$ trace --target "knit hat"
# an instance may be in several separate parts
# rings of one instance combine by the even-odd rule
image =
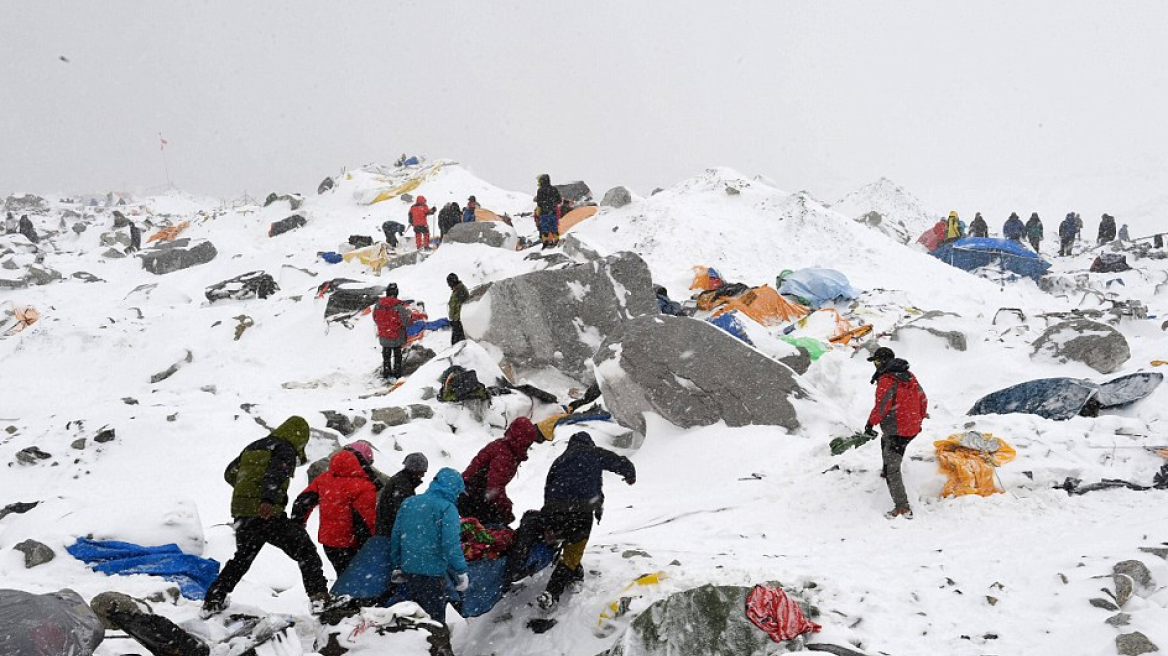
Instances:
[[[364,440],[359,440],[350,444],[346,447],[362,456],[368,464],[372,464],[374,460],[372,444]]]
[[[387,287],[385,293],[386,297],[392,297],[397,298],[399,291],[397,283],[390,283]]]
[[[460,281],[458,277],[455,273],[449,273],[447,277],[446,276],[446,281],[448,285],[453,286],[459,283]]]
[[[425,473],[428,468],[428,461],[425,455],[421,453],[411,453],[404,458],[403,466],[406,471],[418,473]]]

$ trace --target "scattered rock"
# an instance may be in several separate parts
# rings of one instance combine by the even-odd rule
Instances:
[[[922,331],[941,338],[946,341],[948,348],[963,352],[967,350],[967,339],[965,334],[955,330],[942,330],[934,327],[923,325],[916,325],[915,323],[906,325],[893,331],[892,338],[895,341],[899,341],[899,334],[907,330]]]
[[[1141,547],[1138,549],[1142,552],[1151,554],[1164,559],[1168,560],[1168,547]]]
[[[326,427],[336,431],[347,437],[353,434],[356,430],[350,418],[340,413],[330,410],[326,410],[322,412],[326,419]]]
[[[374,435],[378,435],[385,431],[388,427],[385,423],[379,422],[375,422],[371,425],[371,429]]]
[[[233,318],[237,321],[234,331],[234,337],[233,341],[239,341],[247,329],[254,326],[254,321],[249,315],[239,315]]]
[[[1134,560],[1126,560],[1116,563],[1113,567],[1113,575],[1125,575],[1131,578],[1133,582],[1145,589],[1149,589],[1154,587],[1155,583],[1150,571],[1146,565],[1140,561]]]
[[[464,306],[463,319],[468,336],[496,345],[513,365],[535,369],[551,366],[581,380],[591,376],[589,362],[604,339],[618,331],[620,324],[629,318],[659,314],[648,267],[636,254],[625,252],[595,261],[554,270],[537,271],[493,283],[481,296]]]
[[[0,509],[0,520],[11,514],[23,514],[28,512],[38,506],[40,502],[17,502],[9,504]]]
[[[37,264],[32,264],[26,269],[25,278],[26,284],[31,285],[48,285],[63,278],[62,274],[57,270]]]
[[[113,259],[121,259],[127,257],[127,255],[121,251],[120,251],[115,248],[110,248],[101,254],[103,257]]]
[[[427,386],[422,389],[421,394],[421,400],[432,400],[436,397],[437,393],[437,389],[431,386]]]
[[[499,221],[481,221],[456,224],[442,235],[442,243],[479,244],[510,250],[514,250],[518,242],[518,236],[514,228]]]
[[[273,192],[266,197],[264,205],[266,207],[278,201],[286,201],[289,203],[291,211],[295,211],[299,209],[303,202],[303,198],[297,194],[277,194]]]
[[[1119,613],[1106,620],[1106,623],[1116,628],[1129,625],[1131,619],[1131,615],[1127,613]]]
[[[412,404],[408,406],[411,419],[428,419],[433,417],[434,415],[433,409],[429,405],[423,404]]]
[[[621,557],[625,559],[630,559],[636,557],[650,558],[651,557],[649,553],[645,551],[638,549],[630,549],[622,552]]]
[[[1074,361],[1081,362],[1102,373],[1111,373],[1120,368],[1131,356],[1129,345],[1125,337],[1114,328],[1106,324],[1086,319],[1073,319],[1055,325],[1047,329],[1033,344],[1033,354],[1043,353],[1061,362]]]
[[[987,602],[992,606],[994,606],[998,603],[999,599],[998,598],[993,596],[987,595],[986,598]]]
[[[601,206],[617,208],[624,207],[632,202],[632,197],[630,191],[626,188],[622,186],[617,186],[609,190],[605,193],[601,202]]]
[[[102,443],[107,443],[113,441],[116,437],[116,432],[114,428],[104,427],[93,437],[95,442]]]
[[[169,422],[173,422],[177,421],[178,415],[177,411],[176,413],[173,413],[166,416],[166,421]]]
[[[396,426],[405,424],[410,420],[410,416],[407,410],[401,407],[388,407],[372,410],[371,417],[374,422],[381,422],[388,426]]]
[[[78,438],[71,443],[71,448],[78,450],[83,450],[86,448],[87,442],[86,438]]]
[[[334,188],[335,182],[332,177],[327,177],[318,185],[317,192],[319,196],[330,190]]]
[[[139,401],[131,397],[123,397],[122,400],[126,405],[138,405]]]
[[[104,282],[104,280],[90,273],[83,271],[78,271],[72,274],[71,278],[79,279],[87,283]]]
[[[212,384],[213,385],[205,385],[200,387],[200,391],[207,393],[213,394],[217,394],[217,386]]]
[[[32,465],[44,460],[52,458],[51,454],[43,451],[34,445],[21,450],[16,453],[16,459],[18,463],[25,465]]]
[[[13,549],[24,554],[24,563],[26,568],[32,568],[49,562],[54,559],[56,554],[51,548],[44,544],[35,540],[27,539],[15,545]]]
[[[269,228],[269,237],[274,237],[306,225],[307,219],[303,216],[299,214],[294,214],[284,219],[272,223]]]
[[[1115,589],[1114,599],[1117,605],[1122,608],[1131,597],[1134,592],[1135,583],[1131,576],[1121,573],[1114,573],[1113,578]]]
[[[210,262],[217,256],[218,252],[214,245],[209,241],[201,241],[192,246],[189,239],[178,239],[172,242],[165,242],[151,249],[141,253],[142,264],[144,269],[156,275],[162,275]]]
[[[87,225],[81,222],[77,222],[72,225],[71,230],[79,235],[83,233],[87,230]]]
[[[1116,604],[1109,600],[1102,598],[1093,598],[1088,601],[1092,606],[1110,611],[1119,611],[1120,609]]]
[[[1122,634],[1116,637],[1116,646],[1118,654],[1122,656],[1139,656],[1143,654],[1155,652],[1159,649],[1155,644],[1142,633],[1137,631],[1132,633]]]
[[[657,315],[640,317],[625,322],[620,330],[610,333],[595,357],[596,374],[608,409],[619,423],[640,433],[645,434],[644,412],[653,412],[678,427],[707,426],[724,420],[728,426],[776,425],[795,430],[800,424],[791,400],[808,395],[790,368],[767,357],[709,323],[688,318]],[[669,358],[660,357],[662,353],[677,354]]]
[[[128,248],[131,243],[131,239],[128,233],[115,231],[109,231],[101,234],[99,238],[100,244],[103,246]]]
[[[11,435],[11,434],[15,434],[18,430],[18,428],[14,425],[10,425],[5,428],[5,432]]]
[[[179,369],[193,361],[193,353],[188,349],[185,357],[181,360],[173,364],[165,370],[151,376],[150,381],[153,384],[163,381],[175,374]]]
[[[384,265],[383,270],[388,271],[405,266],[412,266],[422,261],[426,256],[425,251],[414,251],[392,258]]]
[[[351,419],[354,429],[358,430],[364,426],[368,421],[365,417],[358,415],[354,415]]]
[[[725,192],[727,195],[734,196],[740,195],[741,193],[740,189],[729,185],[725,187]]]

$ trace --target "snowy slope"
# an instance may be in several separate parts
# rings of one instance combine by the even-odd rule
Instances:
[[[883,331],[924,309],[952,312],[943,325],[965,333],[969,350],[957,352],[932,335],[908,332],[890,346],[909,359],[932,401],[924,434],[913,442],[904,468],[917,519],[889,523],[881,515],[890,506],[874,444],[832,458],[825,444],[843,429],[831,417],[810,417],[795,435],[760,427],[688,430],[651,422],[643,448],[629,454],[639,469],[635,487],[606,479],[607,510],[585,554],[586,583],[566,601],[556,629],[538,636],[521,627],[543,578],[525,587],[510,606],[453,627],[457,654],[594,656],[612,643],[624,622],[600,622],[599,615],[640,573],[663,571],[665,582],[642,591],[634,610],[671,592],[709,582],[747,585],[771,579],[800,587],[824,611],[822,640],[890,654],[1111,654],[1116,630],[1102,622],[1110,614],[1088,605],[1114,561],[1142,556],[1136,549],[1168,540],[1168,493],[1117,491],[1072,498],[1052,487],[1067,477],[1149,480],[1161,461],[1137,446],[1162,439],[1168,416],[1168,388],[1116,414],[1057,423],[1023,415],[969,418],[964,413],[981,395],[1024,380],[1049,376],[1101,377],[1086,366],[1030,358],[1030,344],[1048,323],[1037,314],[1080,307],[1080,295],[1049,296],[1027,281],[1002,288],[891,241],[829,208],[726,169],[717,168],[618,210],[607,208],[569,233],[600,252],[635,250],[676,299],[686,297],[693,265],[716,266],[729,280],[771,285],[781,269],[824,266],[840,269],[864,292],[853,313]],[[316,253],[341,248],[351,234],[378,235],[382,220],[404,221],[406,204],[397,198],[369,205],[376,195],[431,169],[365,168],[341,177],[335,191],[305,197],[303,228],[269,239],[267,225],[292,213],[286,202],[233,208],[179,194],[137,200],[123,210],[130,216],[192,220],[184,236],[211,239],[220,251],[214,262],[164,276],[147,274],[136,259],[105,259],[98,238],[111,222],[105,210],[81,236],[67,230],[46,243],[45,263],[66,275],[55,285],[0,291],[0,301],[36,305],[44,318],[21,334],[0,340],[0,359],[9,373],[0,384],[0,503],[42,500],[34,511],[0,519],[0,574],[6,586],[42,592],[70,586],[87,598],[112,588],[143,597],[167,587],[160,579],[95,575],[60,549],[80,535],[179,545],[225,562],[234,548],[222,469],[245,444],[266,434],[254,417],[273,425],[296,412],[323,429],[323,409],[367,416],[375,408],[420,403],[446,362],[460,361],[494,374],[492,350],[471,344],[450,350],[448,332],[424,338],[439,357],[387,396],[372,377],[380,356],[368,316],[348,328],[324,323],[316,286],[338,276],[378,285],[393,282],[437,317],[445,315],[445,274],[454,271],[471,286],[547,266],[523,253],[464,244],[443,246],[418,264],[375,274],[358,263],[325,264]],[[406,452],[423,451],[432,465],[461,468],[515,416],[553,412],[521,398],[501,397],[482,423],[464,409],[430,402],[436,415],[373,435],[369,424],[353,435],[377,446],[376,466],[394,473]],[[1007,495],[938,499],[942,483],[930,443],[971,425],[1000,435],[1019,450],[1018,459],[997,471]],[[1145,301],[1158,320],[1121,322],[1133,355],[1119,375],[1168,357],[1159,323],[1168,311],[1164,261],[1140,261],[1141,270],[1095,279],[1100,289]],[[871,364],[848,346],[832,348],[803,377],[854,428],[863,425],[871,400]],[[313,635],[296,567],[280,554],[264,552],[232,597],[241,606],[299,617],[306,646]],[[437,205],[472,194],[497,213],[530,211],[530,194],[497,189],[457,164],[444,162],[413,191]],[[282,288],[268,300],[206,303],[204,287],[255,268],[271,272]],[[519,509],[539,507],[547,468],[565,446],[562,432],[554,443],[536,446],[509,491]],[[1133,602],[1131,626],[1168,645],[1164,592]],[[55,561],[28,571],[12,546],[28,537],[41,540],[59,552]],[[35,466],[12,465],[16,452],[34,444],[54,457]],[[156,604],[169,617],[195,625],[196,603]],[[998,307],[1023,307],[1029,321],[1016,325],[992,322]],[[1055,275],[1081,276],[1091,257],[1055,261]],[[56,229],[60,210],[77,208],[58,199],[37,228]],[[149,379],[190,351],[192,361],[158,384]],[[1143,555],[1160,583],[1168,582],[1168,564]],[[106,424],[117,429],[115,440],[98,446],[91,437]],[[411,655],[419,646],[398,641],[382,649]],[[333,443],[315,438],[309,456],[323,456]],[[69,277],[80,270],[104,280],[88,284]],[[242,314],[255,324],[234,340]],[[120,654],[111,641],[98,654]],[[301,470],[291,491],[306,483]]]
[[[935,224],[938,219],[943,218],[941,214],[927,210],[919,199],[911,193],[887,178],[881,178],[849,193],[836,202],[830,205],[831,209],[852,218],[858,218],[871,211],[878,212],[886,221],[899,222],[906,227],[913,240]],[[966,221],[973,220],[971,215]]]

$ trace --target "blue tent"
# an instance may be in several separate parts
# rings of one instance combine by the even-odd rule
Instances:
[[[1052,266],[1043,260],[1038,254],[1026,248],[1017,242],[1004,239],[967,237],[940,246],[931,252],[933,256],[951,265],[967,271],[972,271],[983,267],[994,266],[1010,272],[1037,280]]]
[[[113,541],[99,541],[80,537],[75,544],[65,548],[70,555],[88,564],[95,571],[111,575],[145,574],[159,576],[178,585],[183,596],[195,600],[202,600],[207,589],[219,574],[219,565],[217,561],[183,553],[177,545],[171,544],[160,546],[141,546],[133,543]]]
[[[809,307],[816,309],[837,299],[850,300],[857,298],[858,294],[844,274],[837,270],[822,268],[805,268],[783,277],[778,290],[780,294],[794,296],[806,302]]]
[[[745,328],[739,319],[737,311],[730,311],[713,318],[707,319],[708,322],[722,329],[728,333],[749,345],[753,345],[746,333]]]

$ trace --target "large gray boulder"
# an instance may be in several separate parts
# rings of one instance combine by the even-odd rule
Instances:
[[[450,228],[442,237],[442,243],[483,244],[494,247],[514,250],[518,240],[517,234],[513,227],[496,221],[475,222],[459,223]]]
[[[192,245],[189,239],[179,239],[142,252],[141,257],[144,269],[157,275],[162,275],[210,262],[217,256],[217,250],[210,241],[202,241]]]
[[[1035,354],[1044,354],[1061,362],[1074,361],[1081,362],[1101,373],[1112,373],[1121,367],[1132,356],[1125,336],[1109,325],[1086,319],[1072,319],[1049,327],[1033,344]]]
[[[618,186],[608,190],[605,194],[601,202],[601,206],[617,208],[623,207],[630,204],[632,200],[631,192],[626,188],[622,186]]]
[[[469,337],[494,344],[514,366],[531,368],[554,367],[579,380],[590,378],[590,361],[604,339],[617,332],[621,324],[629,319],[658,313],[650,272],[644,261],[633,253],[624,252],[590,262],[552,270],[537,271],[494,283],[480,296],[463,307],[463,322]]]
[[[678,427],[707,426],[724,420],[728,426],[775,425],[795,430],[800,424],[790,399],[806,397],[806,391],[788,366],[771,359],[709,323],[685,317],[658,315],[638,317],[624,323],[619,332],[610,333],[595,357],[596,372],[606,406],[618,422],[643,434],[645,430],[644,412],[653,412]]]
[[[568,200],[576,204],[585,203],[592,200],[592,193],[588,185],[582,181],[573,181],[568,183],[553,185],[560,193],[563,199]]]

